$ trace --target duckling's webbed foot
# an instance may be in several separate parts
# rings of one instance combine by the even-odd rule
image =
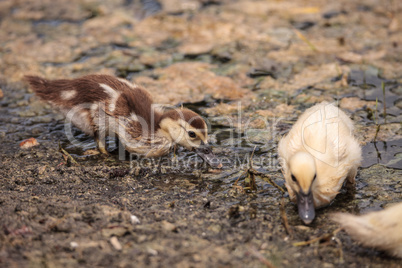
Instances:
[[[152,171],[154,175],[162,175],[166,173],[166,169],[163,166],[162,156],[158,158],[154,158],[152,162],[153,164]]]
[[[354,188],[355,184],[355,178],[357,174],[357,168],[355,167],[351,169],[348,174],[346,178],[346,182],[347,184],[353,186]]]
[[[357,174],[357,168],[352,168],[354,169],[351,169],[346,178],[345,183],[345,187],[349,195],[354,196],[354,195],[356,191],[356,183],[355,178]]]
[[[98,131],[97,133],[96,131],[95,136],[95,140],[97,144],[98,150],[99,150],[101,154],[108,155],[105,139],[105,137],[101,138]]]

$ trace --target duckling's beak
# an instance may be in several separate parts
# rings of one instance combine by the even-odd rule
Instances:
[[[205,161],[213,168],[222,168],[222,164],[220,160],[214,155],[211,148],[206,144],[202,143],[199,147],[195,148],[195,152]]]
[[[298,210],[299,216],[305,224],[309,224],[313,221],[315,217],[315,213],[314,202],[312,191],[308,191],[310,192],[308,194],[304,194],[302,190],[297,194],[297,198]]]

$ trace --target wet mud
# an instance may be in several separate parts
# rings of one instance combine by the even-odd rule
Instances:
[[[340,211],[359,214],[382,209],[394,203],[402,202],[402,62],[401,2],[395,1],[298,1],[178,1],[174,0],[152,1],[7,1],[0,1],[0,264],[4,267],[346,267],[401,267],[400,261],[374,249],[361,247],[343,231],[330,235],[339,227],[328,218],[332,213]],[[33,95],[21,78],[26,74],[42,75],[50,79],[78,77],[90,73],[113,74],[144,86],[152,93],[157,103],[185,106],[199,112],[208,122],[215,154],[222,158],[223,170],[210,169],[193,153],[180,148],[161,159],[144,159],[120,153],[114,139],[108,139],[110,156],[93,155],[96,145],[92,138],[72,127],[73,140],[67,134],[63,117]],[[246,173],[252,159],[252,168],[268,176],[277,186],[284,188],[284,180],[278,165],[276,148],[279,140],[291,127],[305,109],[324,100],[337,103],[354,121],[357,137],[363,148],[363,163],[358,172],[355,191],[343,189],[330,206],[319,210],[313,224],[304,226],[298,216],[296,205],[290,202],[288,196],[260,176],[255,176],[255,186]],[[40,145],[21,150],[19,142],[32,137],[36,138]],[[319,241],[300,246],[295,244],[324,236]],[[283,214],[287,219],[290,228],[285,228]]]

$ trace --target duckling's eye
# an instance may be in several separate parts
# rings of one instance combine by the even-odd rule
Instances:
[[[296,177],[293,175],[291,175],[292,180],[295,182],[297,182]]]
[[[193,131],[188,131],[188,134],[190,138],[195,138],[196,136],[195,132]]]

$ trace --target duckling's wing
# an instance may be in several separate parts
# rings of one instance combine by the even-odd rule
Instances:
[[[364,246],[377,248],[377,249],[386,251],[392,255],[402,258],[402,203],[397,204],[381,211],[373,212],[361,216],[357,216],[345,213],[337,213],[332,215],[331,219],[340,224],[353,239],[359,242]]]
[[[317,151],[309,150],[316,160],[317,175],[318,179],[315,185],[315,199],[317,207],[327,205],[334,199],[343,185],[347,177],[349,182],[353,183],[356,175],[357,169],[361,161],[361,149],[359,144],[352,135],[353,123],[347,115],[338,108],[332,105],[326,105],[323,112],[325,119],[314,128],[311,129],[308,137],[312,147],[319,148]]]

